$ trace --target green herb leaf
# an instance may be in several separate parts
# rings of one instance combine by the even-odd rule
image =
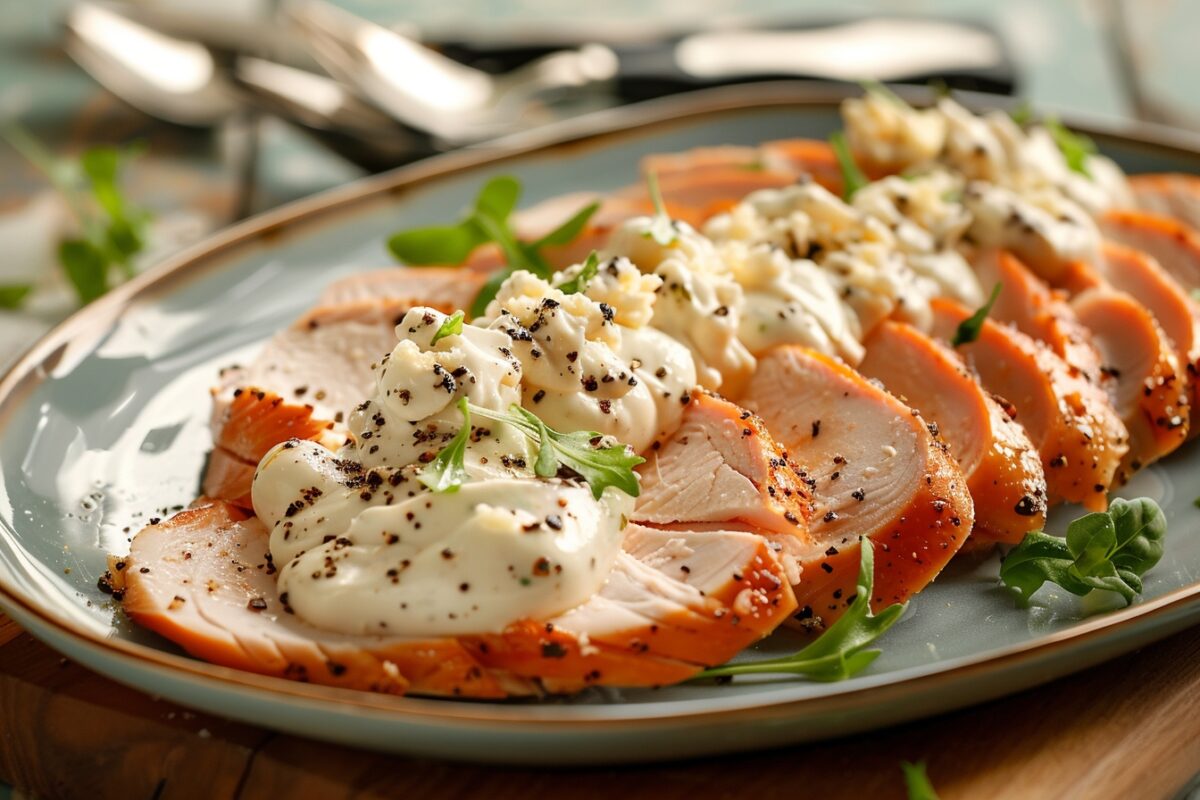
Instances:
[[[864,537],[861,541],[861,560],[855,596],[844,614],[818,638],[808,646],[790,656],[762,661],[726,665],[699,672],[697,679],[753,674],[769,674],[786,673],[802,675],[818,681],[838,681],[851,677],[869,666],[882,651],[865,649],[891,627],[903,614],[907,604],[892,604],[878,614],[871,613],[870,602],[873,591],[873,551],[871,541]]]
[[[464,462],[466,445],[469,439],[471,430],[471,414],[469,404],[466,398],[461,398],[457,405],[463,416],[463,424],[457,433],[435,458],[422,468],[418,476],[420,482],[435,492],[455,492],[467,478]]]
[[[596,201],[581,209],[558,227],[532,244],[532,248],[539,249],[545,246],[560,246],[565,245],[576,239],[580,235],[590,219],[600,208],[600,202]]]
[[[856,192],[869,184],[869,180],[857,165],[851,152],[844,133],[840,131],[831,135],[829,139],[842,174],[843,184],[843,197],[847,202],[851,200]]]
[[[1040,531],[1030,532],[1008,555],[1001,566],[1000,577],[1004,584],[1016,590],[1022,605],[1028,604],[1031,597],[1045,582],[1051,582],[1076,595],[1082,596],[1097,588],[1121,594],[1128,606],[1142,590],[1142,576],[1161,559],[1167,520],[1156,502],[1146,497],[1129,501],[1118,498],[1112,501],[1108,511],[1087,514],[1071,522],[1065,538],[1055,537]]]
[[[1167,527],[1166,518],[1158,504],[1147,497],[1128,501],[1119,498],[1113,500],[1107,512],[1113,520],[1116,530],[1116,543],[1111,559],[1118,570],[1132,572],[1140,577],[1160,561],[1164,548],[1163,542]]]
[[[1027,99],[1023,99],[1016,107],[1009,112],[1010,119],[1019,126],[1023,127],[1032,121],[1034,115],[1032,106]]]
[[[1195,508],[1200,508],[1200,497],[1198,497],[1193,500],[1193,504]]]
[[[646,178],[648,192],[654,208],[655,214],[650,228],[645,235],[664,247],[670,246],[677,241],[677,233],[667,212],[660,190],[656,173],[648,172]]]
[[[462,333],[464,316],[464,312],[459,310],[449,317],[442,323],[434,334],[430,342],[431,347],[443,338],[450,335],[458,335]]]
[[[578,273],[570,279],[556,287],[565,294],[581,293],[586,291],[588,286],[598,273],[599,263],[599,258],[596,251],[592,251]]]
[[[871,94],[906,109],[912,108],[908,103],[885,84],[878,80],[872,79],[859,80],[859,85],[866,93]]]
[[[82,171],[89,182],[93,197],[109,218],[106,234],[106,240],[119,263],[125,264],[134,255],[144,248],[143,226],[149,215],[128,203],[119,186],[119,173],[122,160],[129,155],[110,147],[96,147],[84,152],[80,160]]]
[[[904,777],[908,800],[939,800],[938,796],[927,775],[925,762],[912,763],[901,760],[900,764]]]
[[[604,436],[594,431],[559,432],[550,428],[536,415],[515,404],[505,414],[474,406],[472,410],[477,416],[508,424],[518,429],[537,446],[538,452],[534,467],[535,474],[544,477],[555,477],[563,469],[579,475],[589,484],[594,497],[599,499],[606,487],[613,486],[636,498],[640,490],[633,468],[644,461],[623,444],[601,446]]]
[[[1190,296],[1193,301],[1200,303],[1200,288],[1193,288],[1190,292]]]
[[[8,284],[6,285],[0,285],[0,309],[13,310],[21,307],[33,288],[33,284]]]
[[[970,316],[959,324],[951,341],[953,347],[971,343],[977,340],[981,333],[984,322],[998,298],[1002,290],[1003,284],[998,282],[993,288],[988,301]]]
[[[474,204],[474,209],[477,214],[482,215],[500,223],[506,223],[509,217],[516,207],[522,191],[520,182],[513,176],[499,176],[489,180],[481,189]]]
[[[410,266],[458,265],[464,262],[475,248],[487,241],[489,237],[472,221],[466,220],[455,226],[435,226],[402,231],[392,235],[388,241],[388,248],[397,260]]]
[[[577,237],[600,206],[598,202],[590,204],[577,212],[550,233],[532,243],[520,241],[511,229],[508,220],[518,203],[521,192],[520,181],[510,176],[500,176],[490,180],[481,188],[468,215],[454,225],[434,226],[399,231],[388,239],[388,249],[399,262],[415,266],[446,265],[462,265],[477,247],[490,242],[495,243],[504,255],[508,269],[497,272],[480,290],[469,308],[472,317],[482,315],[506,278],[516,270],[528,271],[548,280],[554,272],[540,252],[542,247],[565,245]]]
[[[486,313],[487,307],[496,296],[501,286],[516,270],[510,266],[498,270],[493,273],[480,289],[473,300],[468,310],[471,317],[476,318]]]
[[[1088,158],[1099,151],[1091,138],[1083,134],[1072,132],[1054,117],[1047,117],[1043,123],[1061,152],[1068,166],[1071,170],[1090,178],[1092,177],[1087,165]]]
[[[76,292],[81,304],[86,304],[103,295],[108,290],[108,273],[109,261],[104,252],[91,242],[85,239],[68,239],[61,242],[58,249],[59,260],[66,276]]]
[[[145,248],[145,226],[151,215],[127,200],[120,187],[120,170],[123,161],[137,152],[133,147],[123,151],[107,146],[94,147],[84,152],[77,161],[55,157],[24,129],[17,126],[7,126],[0,134],[33,165],[45,174],[62,196],[76,218],[83,233],[80,237],[60,242],[59,248],[60,264],[82,303],[89,302],[104,293],[109,286],[108,275],[111,266],[119,267],[128,278],[134,275],[133,257]]]
[[[491,240],[499,246],[509,266],[515,269],[531,272],[543,278],[549,278],[553,271],[535,248],[519,241],[509,229],[506,222],[479,213],[474,219]]]
[[[1017,591],[1021,605],[1027,605],[1031,596],[1047,581],[1054,583],[1076,594],[1086,594],[1091,588],[1074,576],[1070,568],[1074,560],[1064,540],[1040,531],[1034,531],[1027,534],[1018,546],[1009,552],[1001,565],[1000,576],[1002,582]]]

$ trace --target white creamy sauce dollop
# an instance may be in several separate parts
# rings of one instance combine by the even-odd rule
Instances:
[[[396,327],[398,344],[374,365],[376,389],[348,418],[354,441],[336,453],[314,442],[294,440],[277,445],[260,461],[252,487],[253,508],[270,531],[270,553],[279,571],[279,590],[298,617],[321,628],[345,633],[432,636],[496,632],[521,619],[545,619],[583,603],[603,586],[620,549],[621,532],[633,508],[633,498],[609,486],[597,500],[588,485],[572,480],[538,478],[532,473],[533,449],[524,435],[510,425],[474,416],[463,457],[467,478],[454,492],[432,493],[419,480],[420,472],[463,427],[459,401],[503,413],[513,404],[525,404],[555,429],[629,433],[648,445],[664,424],[678,424],[679,399],[658,401],[652,394],[695,382],[688,349],[652,331],[615,325],[612,314],[586,295],[565,295],[534,276],[517,272],[501,290],[493,315],[433,340],[449,317],[428,307],[410,310]],[[595,372],[598,390],[590,394],[565,366]],[[593,411],[609,395],[629,416]],[[592,405],[570,405],[567,380],[574,395],[589,397]],[[625,313],[638,319],[638,300],[626,297]],[[657,378],[654,371],[669,365],[673,378]],[[626,281],[628,291],[636,295],[642,281]],[[648,380],[634,377],[649,368]]]
[[[499,632],[517,619],[546,619],[583,603],[601,587],[619,554],[623,521],[632,512],[633,498],[610,487],[597,502],[587,487],[554,480],[494,479],[466,482],[455,494],[424,491],[411,468],[365,470],[310,442],[294,442],[274,448],[261,463],[254,485],[254,500],[264,523],[271,528],[271,553],[280,570],[278,587],[297,616],[323,629],[352,634],[388,633],[397,635],[430,636]]]
[[[970,182],[963,191],[963,205],[973,214],[969,234],[974,244],[980,247],[999,247],[1010,251],[1041,275],[1053,279],[1062,268],[1071,261],[1083,261],[1093,264],[1100,263],[1101,234],[1095,221],[1079,206],[1055,191],[1049,190],[1028,191],[1022,194],[1003,187],[982,182]]]
[[[731,211],[713,218],[705,227],[747,294],[742,335],[755,353],[784,341],[806,344],[856,364],[863,357],[860,342],[882,319],[897,318],[927,329],[931,320],[929,301],[936,296],[965,294],[969,299],[980,294],[972,271],[951,246],[963,226],[923,207],[932,190],[914,191],[905,186],[903,200],[896,187],[881,187],[866,197],[863,207],[848,204],[813,182],[780,189],[755,191]]]
[[[621,223],[610,238],[606,248],[609,253],[627,258],[643,272],[653,274],[661,280],[650,325],[690,349],[695,368],[697,384],[707,389],[719,390],[730,396],[737,396],[755,369],[756,360],[739,338],[740,317],[743,304],[742,290],[712,242],[685,223],[672,222],[674,236],[669,244],[662,244],[651,235],[654,221],[647,217],[637,217]]]
[[[358,445],[354,457],[367,466],[404,465],[432,458],[461,428],[462,418],[456,404],[462,396],[475,405],[501,412],[521,400],[522,365],[513,352],[514,342],[506,332],[464,324],[460,334],[446,336],[430,344],[447,316],[431,308],[418,308],[408,311],[396,327],[399,343],[375,365],[376,391],[349,415],[350,430]],[[526,455],[527,444],[522,434],[506,426],[488,426],[489,432],[470,449],[472,461],[494,470]]]
[[[648,334],[645,321],[659,313],[662,297],[655,294],[662,281],[642,274],[627,259],[614,259],[605,264],[583,292],[566,294],[532,273],[518,272],[507,280],[479,323],[513,332],[512,348],[523,366],[522,403],[552,427],[565,431],[590,430],[612,436],[640,453],[677,426],[683,399],[698,381],[689,349],[671,337]],[[567,279],[562,273],[553,280],[560,285]]]
[[[917,175],[932,171],[948,170],[976,188],[963,204],[972,219],[967,236],[982,246],[999,246],[1040,259],[1032,266],[1053,270],[1055,264],[1098,255],[1101,241],[1097,226],[1085,224],[1110,208],[1132,206],[1132,194],[1124,174],[1114,162],[1098,153],[1085,156],[1082,173],[1071,168],[1047,126],[1035,124],[1023,129],[1008,115],[997,110],[978,116],[946,97],[930,109],[914,110],[880,93],[872,92],[844,103],[842,110],[848,136],[857,154],[888,171]]]

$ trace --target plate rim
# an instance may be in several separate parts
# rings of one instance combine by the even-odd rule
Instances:
[[[579,148],[606,147],[625,136],[635,136],[727,115],[780,108],[832,108],[857,88],[795,80],[706,90],[600,112],[500,139],[488,145],[440,155],[306,197],[219,230],[67,317],[27,349],[0,377],[0,432],[6,429],[21,401],[57,367],[72,343],[108,326],[132,305],[222,267],[226,257],[297,227],[311,228],[364,205],[481,167],[498,166],[519,158]],[[294,698],[334,705],[344,710],[390,714],[431,724],[493,724],[545,727],[645,725],[649,723],[715,722],[730,718],[781,719],[794,717],[800,705],[816,713],[843,710],[893,694],[917,693],[939,682],[954,682],[1001,672],[1027,661],[1050,658],[1066,646],[1083,645],[1139,623],[1200,611],[1200,581],[1129,607],[1092,616],[1066,629],[992,652],[959,658],[953,666],[829,692],[820,696],[780,700],[770,692],[741,696],[743,702],[722,708],[693,708],[696,700],[594,705],[520,705],[388,696],[302,683],[225,667],[91,631],[38,605],[0,572],[0,606],[14,606],[80,645],[99,648],[135,669],[148,665],[209,684],[267,691],[276,699]],[[1194,157],[1200,156],[1200,134],[1139,123],[1109,123],[1093,120],[1072,127],[1090,135]],[[956,92],[971,108],[1016,107],[1016,99]],[[902,95],[921,101],[930,94],[919,90],[901,90]],[[599,716],[586,710],[620,708],[627,713]]]

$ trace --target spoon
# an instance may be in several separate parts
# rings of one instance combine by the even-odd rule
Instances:
[[[186,126],[207,127],[220,123],[238,111],[242,104],[235,88],[222,72],[210,51],[201,44],[178,40],[139,24],[100,4],[84,2],[74,5],[68,12],[64,22],[66,34],[64,46],[68,54],[104,87],[136,108],[152,116]]]
[[[412,131],[379,110],[361,100],[341,84],[327,77],[264,59],[240,56],[230,72],[235,83],[255,105],[300,127],[304,132],[355,163],[372,171],[381,171],[436,152],[428,136]]]
[[[454,61],[397,32],[371,22],[321,0],[299,0],[283,6],[283,17],[301,32],[317,61],[334,77],[351,86],[406,126],[432,134],[445,145],[469,144],[558,118],[548,104],[557,95],[578,87],[611,81],[617,74],[617,58],[607,46],[595,45],[552,53],[499,78]]]
[[[157,118],[192,127],[221,127],[262,109],[284,119],[345,158],[372,171],[380,171],[434,152],[428,137],[405,128],[331,78],[250,55],[229,53],[221,59],[205,45],[167,35],[123,14],[118,7],[83,1],[72,8],[65,20],[67,52],[104,87],[139,110]],[[247,156],[242,172],[253,168],[253,158]],[[252,142],[245,149],[252,154]]]

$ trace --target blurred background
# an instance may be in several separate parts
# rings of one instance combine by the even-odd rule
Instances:
[[[588,4],[541,0],[375,1],[165,0],[116,3],[6,0],[0,9],[0,243],[0,361],[7,360],[86,298],[229,222],[370,173],[457,147],[486,147],[486,140],[599,109],[712,85],[785,77],[851,81],[864,78],[985,90],[1026,97],[1035,109],[1071,118],[1152,122],[1196,129],[1200,100],[1191,83],[1200,71],[1200,4],[1183,0],[850,0],[837,3],[795,0],[617,0]],[[67,240],[88,245],[64,255]]]

